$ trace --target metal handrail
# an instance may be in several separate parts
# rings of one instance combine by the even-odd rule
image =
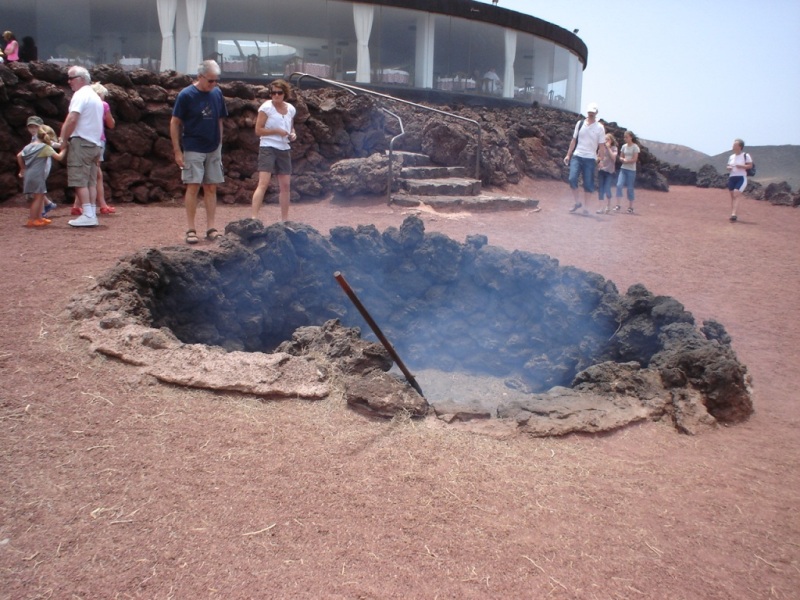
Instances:
[[[303,79],[308,77],[324,83],[331,86],[341,88],[355,95],[359,92],[378,97],[383,99],[402,103],[459,120],[465,121],[475,125],[477,132],[476,156],[475,161],[475,179],[480,179],[480,161],[482,153],[482,147],[481,126],[477,121],[449,112],[429,107],[413,102],[352,85],[301,72],[293,72],[289,77],[290,82],[295,76],[299,76],[297,82],[298,87]],[[401,130],[400,134],[392,138],[389,149],[389,182],[387,188],[387,201],[391,192],[393,158],[392,154],[394,142],[405,134],[401,117],[382,107],[383,111],[398,119]]]

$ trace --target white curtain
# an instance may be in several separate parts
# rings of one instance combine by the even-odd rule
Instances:
[[[354,25],[357,41],[357,58],[356,81],[366,83],[371,82],[370,72],[371,70],[369,48],[369,40],[373,23],[374,7],[361,4],[353,4]]]
[[[187,18],[187,22],[189,33],[189,41],[187,57],[187,73],[197,73],[197,68],[203,60],[201,40],[201,35],[206,9],[206,0],[186,0]]]
[[[162,44],[160,66],[160,71],[174,70],[176,65],[175,56],[175,43],[174,32],[175,20],[177,9],[177,0],[157,0],[157,7],[159,24],[162,36]]]
[[[433,88],[433,67],[435,22],[433,13],[427,13],[417,18],[416,43],[415,76],[415,87],[430,89]]]
[[[516,53],[517,39],[517,32],[509,29],[505,29],[505,64],[503,82],[503,96],[507,98],[514,98],[515,85],[514,66]]]

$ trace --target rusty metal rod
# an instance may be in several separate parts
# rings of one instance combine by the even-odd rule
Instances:
[[[382,332],[377,324],[366,309],[341,273],[338,271],[334,273],[334,277],[352,302],[356,307],[384,347],[398,366],[406,378],[409,384],[418,392],[420,396],[424,397],[422,390],[414,377],[405,365],[389,341]]]

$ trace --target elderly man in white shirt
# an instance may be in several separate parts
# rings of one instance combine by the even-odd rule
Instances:
[[[81,66],[72,66],[68,72],[68,80],[73,93],[67,117],[61,129],[61,137],[64,143],[69,143],[67,158],[68,178],[68,186],[74,188],[82,209],[82,215],[68,222],[72,227],[93,227],[99,225],[96,213],[97,181],[97,171],[102,150],[103,120],[103,102],[90,85],[91,79],[88,70]]]

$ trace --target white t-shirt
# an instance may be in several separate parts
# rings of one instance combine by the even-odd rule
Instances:
[[[624,143],[621,149],[621,157],[624,159],[632,159],[640,153],[640,148],[636,143],[632,144]],[[624,163],[621,165],[621,169],[636,171],[637,169],[637,162],[628,163]]]
[[[578,121],[576,124],[573,138],[577,138],[577,143],[574,152],[575,156],[586,158],[596,159],[598,151],[598,147],[604,143],[605,137],[605,131],[603,126],[598,120],[591,124],[584,122],[582,128],[580,125],[582,121]]]
[[[80,117],[72,134],[73,137],[79,137],[100,146],[104,132],[103,113],[104,111],[102,101],[96,92],[88,85],[84,85],[73,94],[68,111],[80,113]]]
[[[267,116],[264,129],[282,129],[291,134],[293,127],[293,120],[296,113],[296,108],[292,105],[285,102],[284,105],[287,109],[287,113],[283,115],[277,111],[271,100],[266,100],[259,109],[259,112],[264,112]],[[260,146],[265,147],[272,147],[281,150],[289,150],[290,146],[287,136],[273,135],[268,135],[260,137]]]
[[[729,176],[740,176],[747,177],[745,166],[746,162],[752,162],[752,157],[743,151],[740,153],[731,155],[728,160],[728,165],[732,165],[732,168],[729,172]]]

